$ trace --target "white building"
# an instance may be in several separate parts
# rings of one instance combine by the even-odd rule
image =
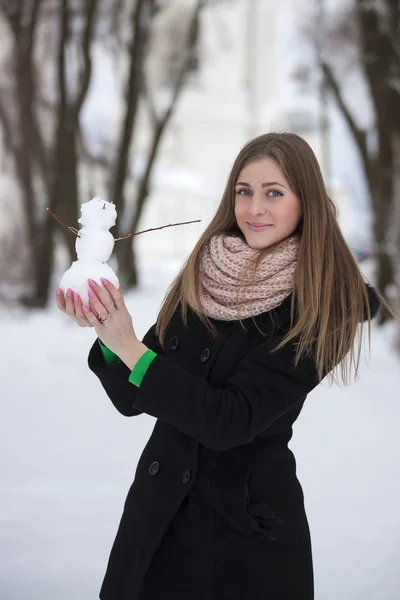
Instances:
[[[242,146],[252,137],[271,130],[287,130],[294,131],[305,137],[313,148],[321,164],[323,156],[319,123],[319,107],[317,90],[302,91],[292,76],[300,55],[306,61],[310,60],[310,50],[299,32],[298,4],[291,0],[238,0],[234,2],[221,2],[207,7],[202,14],[202,51],[200,72],[185,90],[162,143],[160,156],[152,181],[152,192],[142,216],[139,230],[177,222],[201,219],[201,223],[172,227],[138,236],[136,242],[141,261],[174,258],[180,263],[185,259],[216,211],[233,161]],[[330,192],[346,222],[347,218],[349,190],[355,187],[354,180],[347,180],[344,185],[336,176],[336,183],[330,186]],[[148,121],[144,113],[135,142],[136,155],[145,154],[148,137]],[[340,160],[347,155],[350,143],[341,139]]]
[[[246,0],[209,7],[203,12],[202,37],[203,53],[201,71],[194,83],[185,91],[163,143],[163,158],[155,172],[152,195],[143,214],[140,230],[173,222],[202,219],[201,223],[171,228],[137,237],[137,246],[142,258],[152,256],[157,260],[161,249],[163,257],[170,256],[183,261],[216,211],[233,161],[240,149],[250,138],[274,129],[295,131],[307,139],[322,163],[321,135],[318,129],[319,109],[316,94],[302,94],[292,76],[300,45],[304,46],[301,51],[307,53],[307,48],[301,40],[297,27],[297,18],[290,0],[278,3],[267,0]],[[337,183],[331,192],[342,214],[347,204],[347,191]]]

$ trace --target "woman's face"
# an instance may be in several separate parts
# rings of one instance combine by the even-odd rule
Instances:
[[[280,168],[275,161],[269,158],[263,158],[249,163],[242,169],[238,177],[235,188],[235,214],[238,225],[250,247],[256,249],[263,249],[280,242],[292,234],[297,227],[301,218],[301,202],[291,189]],[[249,223],[269,224],[268,228],[261,230],[251,230]]]

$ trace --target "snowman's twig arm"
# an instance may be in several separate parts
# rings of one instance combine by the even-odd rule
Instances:
[[[68,229],[78,237],[80,237],[77,229],[73,227],[71,227],[62,222],[52,211],[48,206],[47,209],[46,209],[53,218],[60,224]]]
[[[140,234],[143,233],[160,229],[168,227],[186,224],[198,222],[202,221],[200,220],[195,220],[193,221],[185,222],[166,225],[159,227],[149,229],[134,233],[129,234],[125,236],[117,238],[114,239],[114,243],[115,242],[135,236]]]

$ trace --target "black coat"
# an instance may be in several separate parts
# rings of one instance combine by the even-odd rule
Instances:
[[[98,342],[94,343],[89,354],[89,367],[97,376],[115,407],[125,416],[136,416],[144,412],[157,418],[156,424],[139,460],[132,486],[129,490],[100,593],[100,600],[314,600],[313,569],[309,527],[304,507],[302,487],[296,475],[296,461],[288,445],[292,435],[292,425],[299,415],[307,395],[319,382],[311,359],[305,359],[293,369],[294,349],[290,344],[274,355],[268,351],[287,330],[290,306],[290,295],[278,308],[253,318],[267,337],[263,338],[250,317],[245,320],[246,332],[237,321],[214,321],[219,335],[214,339],[193,312],[189,310],[187,330],[181,323],[179,306],[167,330],[165,355],[159,345],[153,324],[142,341],[158,354],[149,367],[139,388],[128,381],[130,371],[123,362],[106,369]],[[373,315],[379,306],[376,296],[370,293]]]

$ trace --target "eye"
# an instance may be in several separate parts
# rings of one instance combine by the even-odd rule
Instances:
[[[271,197],[280,197],[283,196],[283,193],[278,190],[270,190],[266,193]],[[242,188],[237,190],[236,189],[236,194],[239,195],[250,195],[252,191],[247,188]]]

